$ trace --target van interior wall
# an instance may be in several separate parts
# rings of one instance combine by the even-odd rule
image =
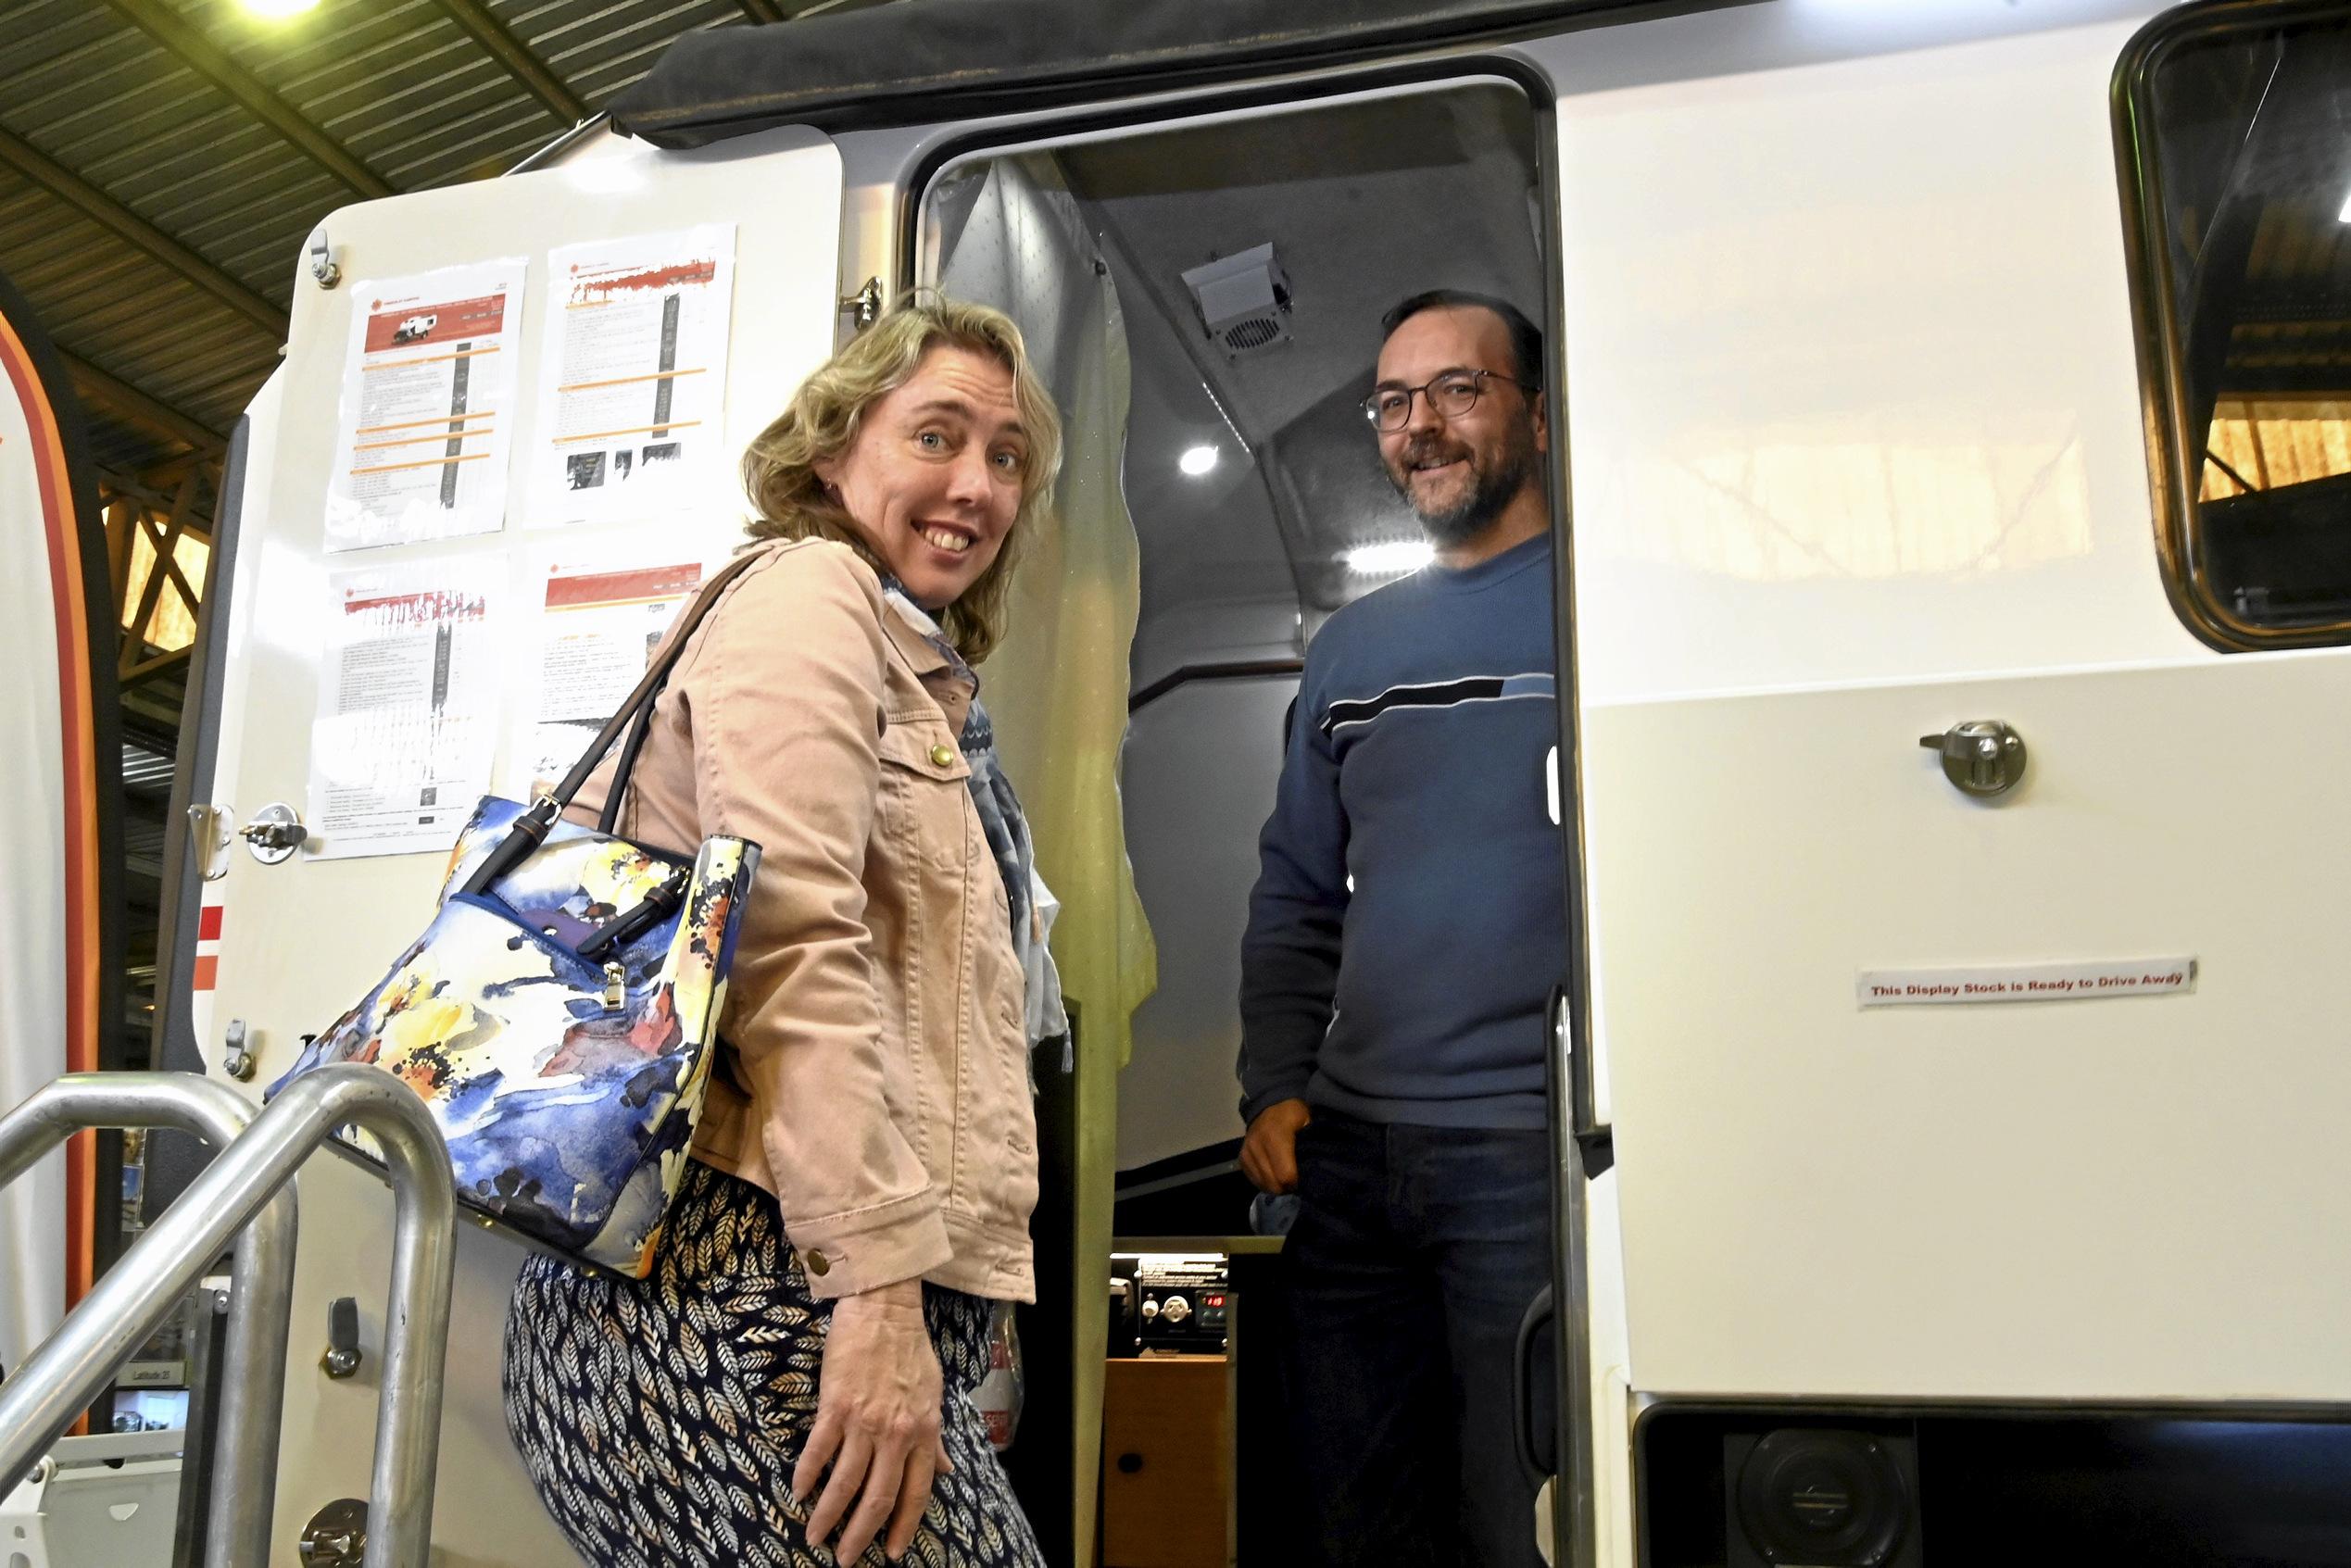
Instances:
[[[1387,482],[1361,412],[1386,310],[1407,295],[1443,285],[1510,297],[1540,319],[1543,298],[1534,113],[1515,87],[1480,82],[1064,147],[1053,155],[1108,265],[1125,309],[1132,371],[1123,478],[1141,552],[1141,602],[1131,666],[1138,693],[1186,672],[1297,659],[1326,615],[1385,580],[1349,564],[1359,546],[1420,540],[1419,527]],[[1133,1018],[1133,1054],[1120,1084],[1117,1165],[1125,1173],[1166,1162],[1214,1171],[1238,1135],[1238,951],[1261,825],[1270,809],[1294,677],[1262,674],[1185,680],[1131,714],[1123,778],[1128,848],[1159,953],[1159,987]],[[1286,341],[1233,355],[1207,332],[1182,273],[1269,241],[1290,290]],[[1217,1235],[1243,1224],[1227,1180],[1198,1216],[1202,1233]]]
[[[1540,318],[1544,295],[1534,111],[1514,85],[1478,81],[967,161],[947,170],[926,197],[932,275],[950,288],[1011,307],[1050,365],[1089,278],[1100,279],[1122,322],[1127,388],[1124,432],[1075,431],[1074,445],[1110,440],[1139,566],[1139,596],[1124,674],[1136,693],[1162,690],[1130,714],[1121,771],[1125,846],[1157,954],[1157,988],[1132,1015],[1132,1050],[1117,1088],[1116,1169],[1196,1162],[1213,1172],[1238,1135],[1238,946],[1296,678],[1262,670],[1300,657],[1323,618],[1385,580],[1349,562],[1358,547],[1422,537],[1383,474],[1361,412],[1386,310],[1411,293],[1444,285],[1503,295]],[[1208,332],[1182,274],[1270,242],[1289,290],[1280,342],[1234,353]],[[1034,661],[1006,656],[991,697],[1012,761],[1032,701],[1006,678]],[[1062,683],[1091,679],[1062,650],[1036,666]],[[1051,574],[1026,571],[1025,593]],[[1104,508],[1065,486],[1065,500]]]

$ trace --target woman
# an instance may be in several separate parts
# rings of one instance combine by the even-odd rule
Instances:
[[[639,1283],[591,1275],[545,1257],[526,1263],[508,1322],[505,1384],[509,1428],[550,1511],[580,1552],[597,1565],[804,1564],[907,1556],[928,1565],[1042,1562],[968,1396],[984,1374],[989,1301],[1034,1299],[1028,1223],[1037,1184],[1023,973],[1037,944],[1027,829],[999,771],[972,670],[997,642],[1017,543],[1048,509],[1059,461],[1059,421],[1011,320],[989,308],[941,301],[899,307],[811,376],[744,459],[760,559],[724,590],[685,651],[656,709],[618,825],[625,836],[684,849],[723,832],[763,846],[724,1002],[723,1055],[650,1278]],[[573,805],[586,821],[601,807],[610,763]]]

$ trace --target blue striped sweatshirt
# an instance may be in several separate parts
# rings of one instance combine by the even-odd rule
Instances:
[[[1240,1072],[1243,1118],[1292,1097],[1376,1122],[1468,1127],[1540,1127],[1545,1123],[1543,1003],[1566,965],[1561,841],[1549,815],[1546,768],[1557,737],[1550,539],[1539,536],[1465,571],[1431,566],[1348,605],[1328,620],[1309,648],[1274,809],[1264,827],[1242,952]]]

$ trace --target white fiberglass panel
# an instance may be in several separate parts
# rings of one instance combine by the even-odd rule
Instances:
[[[2351,923],[2351,855],[2335,828],[2351,746],[2341,726],[2311,721],[2351,702],[2351,653],[2220,658],[2165,668],[1753,696],[1605,709],[1587,714],[1585,789],[1609,972],[1606,1005],[1634,1386],[1648,1392],[2086,1399],[2351,1399],[2351,1347],[2339,1329],[2351,1288],[2351,1150],[2336,1123],[2351,1087],[2341,935]],[[2197,963],[2193,991],[2019,1003],[1863,1009],[1854,991],[1860,972],[2181,956]],[[1997,805],[1965,798],[1915,738],[1960,719],[1997,717],[2013,724],[2031,747],[2025,783]]]
[[[2106,88],[2130,25],[2108,23],[1854,59],[1563,95],[1559,104],[1568,378],[1582,700],[1588,706],[1668,695],[2204,657],[2166,602],[2155,553]],[[1678,26],[1740,26],[1728,12]],[[1632,49],[1642,28],[1600,44]]]
[[[1790,2],[1592,34],[1556,56],[1593,1019],[1616,1134],[1631,1387],[1648,1393],[1905,1399],[2344,1400],[2351,1386],[2334,1311],[2351,1279],[2339,1241],[2351,1170],[2327,1116],[2351,1082],[2335,1032],[2351,858],[2335,848],[2333,785],[2351,759],[2325,715],[2351,696],[2351,655],[2218,657],[2190,638],[2167,604],[2156,565],[2108,113],[2107,82],[2137,13],[1879,56],[1792,48],[1779,64],[1732,50],[1829,12]],[[1862,1009],[1860,972],[2179,957],[2196,962],[2192,991],[2006,1005]],[[1996,806],[1963,798],[1917,739],[1967,719],[2014,723],[2032,755],[2023,787]]]

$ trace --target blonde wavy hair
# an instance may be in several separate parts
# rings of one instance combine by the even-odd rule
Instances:
[[[999,553],[970,588],[938,615],[945,635],[969,663],[979,664],[1000,641],[1011,580],[1022,541],[1050,512],[1061,463],[1061,422],[1050,394],[1034,370],[1018,326],[1002,311],[924,292],[903,296],[871,327],[805,380],[781,415],[753,440],[742,459],[746,490],[758,516],[747,528],[753,539],[827,539],[849,546],[881,575],[889,568],[839,503],[828,495],[815,468],[845,454],[855,442],[868,408],[912,378],[928,351],[944,345],[993,358],[1012,373],[1016,408],[1027,440],[1021,504]]]

